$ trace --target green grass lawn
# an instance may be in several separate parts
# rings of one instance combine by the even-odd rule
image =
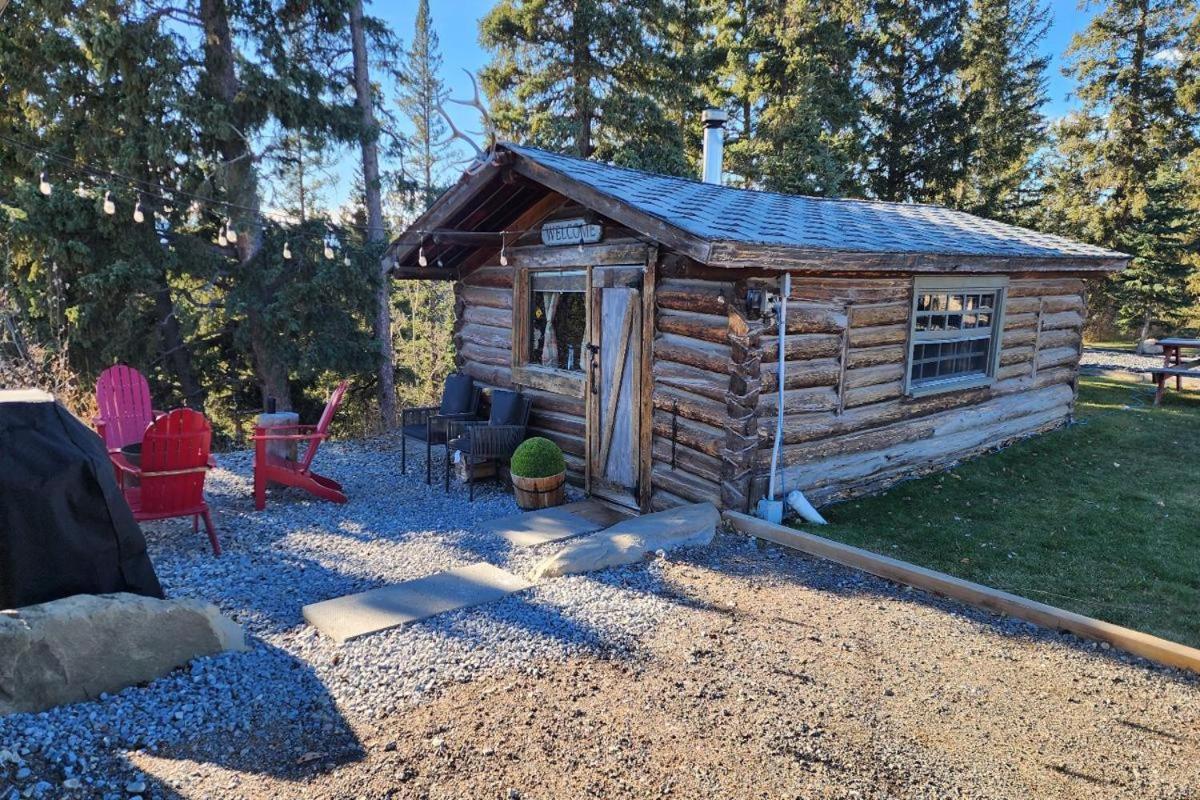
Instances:
[[[1114,350],[1133,353],[1136,349],[1137,343],[1132,341],[1120,340],[1108,340],[1094,341],[1088,340],[1084,342],[1085,347],[1109,350]]]
[[[829,526],[806,526],[811,532],[1047,603],[1194,646],[1200,646],[1200,393],[1169,391],[1162,407],[1153,409],[1150,385],[1086,377],[1082,380],[1077,413],[1079,424],[1019,443],[1003,451],[974,459],[949,472],[901,484],[884,494],[825,508]]]

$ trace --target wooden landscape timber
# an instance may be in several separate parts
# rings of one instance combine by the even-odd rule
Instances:
[[[1056,631],[1064,631],[1086,639],[1109,644],[1113,647],[1162,665],[1200,673],[1200,650],[1134,630],[1092,618],[882,555],[772,523],[733,511],[725,511],[723,517],[732,527],[740,532],[892,581],[956,600],[990,612],[1010,616]]]
[[[810,247],[725,238],[740,226],[752,228],[787,202],[712,223],[721,235],[703,233],[708,205],[691,195],[677,219],[641,202],[662,184],[622,196],[619,181],[646,177],[593,164],[576,171],[574,159],[501,144],[499,158],[452,188],[389,251],[399,277],[454,279],[456,364],[486,388],[518,388],[534,399],[529,430],[558,442],[567,456],[570,478],[593,490],[593,461],[605,451],[604,421],[626,420],[600,399],[606,388],[595,361],[600,333],[595,298],[611,290],[637,290],[629,330],[636,388],[626,402],[638,484],[623,502],[646,511],[705,498],[730,509],[749,509],[765,490],[778,411],[782,411],[781,490],[803,489],[815,503],[879,489],[898,479],[942,467],[1018,438],[1062,425],[1072,414],[1086,308],[1085,279],[1119,268],[1127,258],[1066,242],[1056,251],[1043,234],[1021,255],[999,256],[1011,240],[993,238],[988,248],[961,234],[971,217],[930,207],[917,218],[901,211],[890,237],[915,236],[911,253]],[[959,385],[909,387],[915,286],[927,276],[953,286],[1003,287],[1004,305],[993,345],[994,368]],[[586,291],[587,319],[574,370],[531,362],[534,299],[530,276],[540,271],[539,292]],[[771,308],[787,271],[792,278],[784,336],[779,337]],[[876,226],[847,218],[845,227],[825,231],[827,240],[876,236]],[[584,225],[577,240],[542,239],[546,222]],[[872,215],[877,205],[824,206],[822,213]],[[680,193],[737,191],[682,182]],[[952,249],[979,247],[979,253],[929,252],[933,239]],[[738,194],[736,201],[753,205],[764,196]],[[995,223],[981,223],[980,237],[993,236]],[[778,356],[784,357],[780,400]]]

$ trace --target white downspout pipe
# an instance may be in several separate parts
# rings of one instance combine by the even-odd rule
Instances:
[[[791,291],[791,273],[784,273],[778,313],[777,405],[777,421],[771,459],[768,498],[759,502],[758,514],[761,518],[777,523],[782,522],[783,502],[776,500],[778,476],[778,464],[783,440],[785,387],[787,301]],[[814,524],[827,524],[825,520],[797,488],[787,495],[787,502],[803,519]]]

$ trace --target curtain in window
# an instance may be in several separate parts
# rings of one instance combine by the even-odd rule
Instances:
[[[560,292],[548,292],[543,294],[543,303],[546,316],[545,325],[545,339],[542,352],[541,362],[543,366],[554,368],[559,367],[558,352],[558,344],[554,324],[555,311],[562,296]]]

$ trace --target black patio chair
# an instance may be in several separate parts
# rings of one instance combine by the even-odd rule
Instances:
[[[446,464],[444,482],[445,491],[449,491],[451,453],[457,450],[461,453],[465,463],[470,500],[473,500],[474,480],[474,469],[476,465],[510,459],[514,451],[525,439],[532,400],[519,392],[504,390],[493,390],[491,398],[491,407],[488,420],[447,420]],[[497,462],[496,477],[500,481],[500,470]]]
[[[402,474],[406,474],[407,442],[409,437],[425,442],[427,454],[427,469],[426,484],[432,484],[431,462],[433,444],[445,444],[447,435],[445,424],[448,420],[478,420],[481,397],[481,389],[475,385],[472,376],[455,372],[446,378],[440,405],[403,409],[401,413],[402,445]]]

